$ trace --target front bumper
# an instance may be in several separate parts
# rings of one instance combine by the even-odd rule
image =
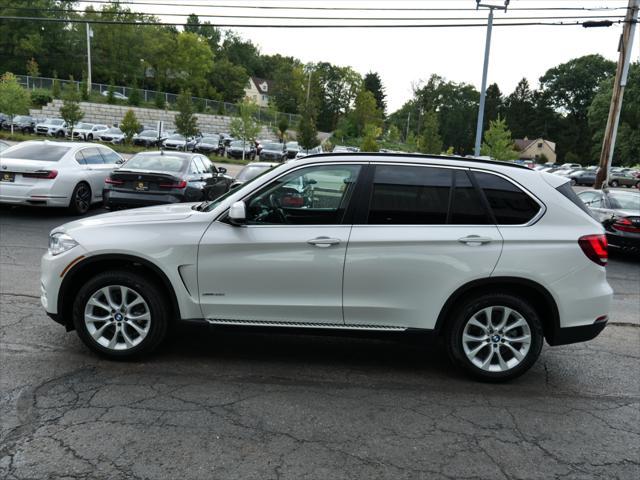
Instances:
[[[47,252],[41,257],[41,294],[40,299],[43,307],[49,316],[59,323],[64,324],[64,319],[61,319],[58,310],[58,296],[61,285],[65,275],[69,270],[83,259],[87,255],[87,251],[79,245],[78,245],[65,252],[54,256]]]

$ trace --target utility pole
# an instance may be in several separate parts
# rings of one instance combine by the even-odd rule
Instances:
[[[624,22],[623,29],[619,44],[619,56],[613,88],[611,103],[606,126],[600,158],[600,167],[596,177],[594,188],[600,189],[608,185],[609,176],[614,150],[624,91],[627,81],[631,54],[636,25],[638,21],[638,13],[640,9],[640,0],[629,0],[627,11]]]
[[[93,32],[91,28],[89,23],[86,23],[86,28],[87,50],[87,94],[90,95],[92,87],[92,77],[91,56],[91,37],[93,36]]]
[[[476,132],[474,155],[476,156],[480,156],[481,143],[482,139],[482,133],[484,117],[484,112],[486,93],[486,87],[491,40],[493,22],[494,14],[494,10],[502,10],[506,12],[509,4],[511,0],[505,0],[503,6],[487,4],[482,4],[480,0],[476,0],[477,5],[476,7],[477,11],[481,7],[488,8],[489,12],[486,36],[484,61],[479,109]]]
[[[308,78],[308,82],[306,96],[306,107],[308,107],[310,96],[310,89],[311,83],[312,71],[310,67],[309,69]]]

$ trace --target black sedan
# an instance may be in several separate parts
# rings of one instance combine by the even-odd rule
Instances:
[[[253,160],[256,156],[256,151],[254,143],[251,141],[234,140],[229,146],[226,150],[226,154],[229,158],[240,159],[248,159]]]
[[[207,198],[205,189],[227,191],[233,180],[225,175],[226,170],[216,168],[208,158],[199,154],[175,152],[144,152],[136,155],[111,174],[106,180],[103,192],[103,199],[106,208],[113,209],[137,207],[170,203],[202,201]]]
[[[609,244],[613,246],[640,253],[640,192],[613,190],[589,190],[583,191],[578,194],[580,198],[593,214],[604,226]]]
[[[211,154],[224,155],[224,148],[221,137],[218,135],[206,135],[196,141],[193,147],[193,151],[206,154]]]
[[[288,156],[285,144],[274,142],[266,143],[262,144],[262,149],[260,153],[260,161],[269,161],[284,162]]]
[[[13,122],[9,119],[2,123],[2,128],[6,130],[11,130],[12,125],[14,132],[20,132],[24,134],[30,133],[34,133],[35,129],[36,121],[33,117],[25,115],[18,115],[13,117]]]
[[[165,139],[159,135],[158,131],[154,130],[143,130],[142,132],[134,136],[132,140],[133,145],[147,147],[156,147],[160,145]]]

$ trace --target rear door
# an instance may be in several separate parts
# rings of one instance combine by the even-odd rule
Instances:
[[[98,147],[82,148],[81,153],[85,161],[86,166],[81,167],[85,170],[86,178],[90,185],[92,193],[93,201],[99,201],[102,197],[102,193],[105,181],[107,177],[115,167],[105,164],[105,160]]]
[[[452,293],[462,285],[473,280],[490,276],[499,258],[502,247],[502,237],[491,219],[480,193],[474,186],[467,170],[419,165],[379,164],[372,168],[369,193],[364,196],[365,205],[358,216],[351,232],[345,263],[343,311],[346,324],[434,329],[441,308]]]

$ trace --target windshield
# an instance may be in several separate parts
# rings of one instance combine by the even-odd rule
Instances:
[[[640,193],[626,192],[609,192],[609,197],[612,207],[616,209],[629,210],[640,211]]]
[[[64,122],[64,120],[58,119],[51,119],[44,123],[46,123],[52,125],[62,125]]]
[[[126,162],[121,168],[122,170],[131,169],[135,169],[156,171],[179,172],[186,170],[188,159],[180,156],[164,155],[144,155],[138,154]]]
[[[241,187],[232,189],[215,200],[209,203],[201,204],[203,205],[201,209],[203,211],[210,211],[217,207],[219,204],[227,198],[236,193],[259,178],[263,175],[271,170],[271,168],[264,168],[258,171],[256,176],[255,176],[242,185]],[[241,175],[246,169],[256,167],[255,165],[251,165],[244,168],[240,173],[236,179],[239,180]]]
[[[278,151],[282,151],[283,149],[283,145],[278,143],[268,143],[263,146],[263,150],[269,150]]]
[[[93,128],[93,125],[89,123],[79,123],[76,128],[77,129],[89,129]]]
[[[293,148],[291,149],[298,148],[299,148],[299,146],[298,142],[289,142],[286,144],[287,148]]]
[[[14,122],[30,121],[31,119],[30,117],[26,116],[19,115],[14,117]]]
[[[6,156],[8,156],[13,159],[19,159],[40,161],[55,162],[59,161],[70,149],[70,147],[59,146],[41,142],[43,143],[27,144],[21,145],[17,147]]]
[[[215,144],[219,143],[219,137],[205,137],[201,139],[202,144],[203,143],[211,144]]]
[[[146,137],[154,137],[154,138],[158,136],[158,134],[156,131],[150,130],[143,130],[139,135],[139,136]]]
[[[181,141],[185,140],[185,137],[181,135],[177,134],[174,134],[167,138],[170,140],[181,140]]]
[[[242,148],[243,146],[243,141],[239,140],[241,141],[235,141],[231,142],[230,146],[236,148]],[[250,147],[250,143],[251,142],[247,141],[245,143],[244,141],[245,148],[246,148]]]
[[[120,134],[123,132],[118,128],[109,128],[106,133]]]

